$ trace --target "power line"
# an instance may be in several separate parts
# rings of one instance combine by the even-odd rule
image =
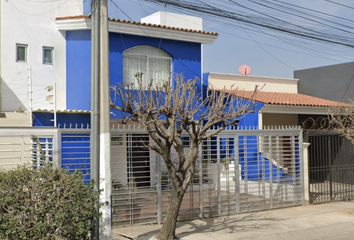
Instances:
[[[335,2],[336,1],[326,0],[322,0],[328,2],[341,6],[352,9],[354,9],[354,7],[349,6],[344,4]]]
[[[301,18],[302,15],[308,17],[302,19],[306,23],[301,24],[296,21],[290,21],[294,16],[287,10],[288,19],[276,17],[264,10],[263,12],[257,9],[266,7],[259,4],[261,2],[252,1],[256,6],[247,6],[237,1],[230,0],[228,1],[233,7],[229,10],[220,8],[218,4],[211,4],[206,1],[190,1],[186,0],[182,1],[166,0],[143,0],[150,2],[160,4],[167,4],[180,9],[206,15],[240,22],[278,32],[318,42],[322,42],[354,48],[354,38],[349,36],[353,34],[352,27],[331,20],[331,23],[340,24],[343,28],[336,27],[328,24],[326,24],[332,28],[332,31],[323,32],[318,27],[319,23],[309,14],[298,15],[297,18]],[[286,14],[279,4],[274,10]],[[335,30],[346,33],[348,34],[345,35],[334,32]],[[293,5],[286,5],[287,8]],[[313,26],[315,22],[318,26]],[[332,16],[326,14],[329,18]],[[320,23],[320,25],[324,25],[324,23]]]

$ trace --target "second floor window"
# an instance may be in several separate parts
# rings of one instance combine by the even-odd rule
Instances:
[[[53,47],[43,47],[43,64],[47,64],[52,65],[53,63]]]
[[[170,77],[171,71],[172,59],[170,55],[164,51],[158,48],[144,45],[131,48],[127,50],[123,53],[123,82],[125,86],[130,84],[134,84],[135,88],[137,88],[137,81],[136,76],[141,77],[143,85],[146,86],[152,82],[152,86],[154,87],[161,82],[166,80]]]
[[[16,61],[19,62],[27,62],[27,45],[25,44],[16,44]]]

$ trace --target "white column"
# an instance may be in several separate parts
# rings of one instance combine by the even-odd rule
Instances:
[[[308,148],[310,145],[310,143],[303,142],[303,164],[304,170],[303,168],[304,176],[304,204],[307,205],[309,204],[310,199],[309,192],[310,194],[309,183],[309,157]]]

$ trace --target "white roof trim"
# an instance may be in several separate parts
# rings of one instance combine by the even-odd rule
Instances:
[[[209,75],[209,79],[212,80],[231,80],[236,81],[255,82],[270,83],[285,84],[289,85],[289,84],[293,85],[297,85],[299,80],[299,79],[282,78],[270,77],[256,76],[250,75],[230,74],[218,73],[210,72]]]
[[[91,111],[89,110],[78,110],[68,109],[66,110],[57,110],[56,113],[91,113]],[[36,109],[31,112],[38,113],[54,113],[54,110],[48,109]]]
[[[135,35],[140,36],[151,37],[167,39],[183,41],[200,43],[205,44],[211,44],[216,40],[217,36],[203,33],[190,32],[179,30],[172,29],[168,29],[160,27],[148,26],[133,24],[112,21],[108,21],[109,32],[113,32],[118,33]],[[56,20],[55,23],[58,29],[62,31],[85,30],[90,30],[92,25],[91,23],[91,19],[87,18],[81,18],[77,19],[64,19]]]
[[[300,106],[292,106],[274,105],[266,105],[261,108],[260,112],[263,113],[269,113],[298,114],[308,114],[323,115],[327,115],[328,113],[329,107],[320,107]]]
[[[68,19],[60,20],[56,20],[55,23],[59,31],[60,30],[64,31],[77,30],[90,30],[92,25],[91,23],[91,19],[85,18],[77,18],[73,19]]]

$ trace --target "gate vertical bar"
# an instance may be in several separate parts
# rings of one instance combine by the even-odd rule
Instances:
[[[333,201],[333,190],[332,186],[333,182],[332,177],[332,157],[331,140],[331,136],[328,136],[327,139],[327,143],[328,143],[327,147],[328,151],[328,158],[329,176],[330,192],[330,200]]]
[[[220,149],[221,151],[220,144],[220,138],[221,137],[217,136],[217,176],[218,176],[217,180],[218,186],[217,190],[218,200],[218,215],[221,215],[221,178],[220,180],[221,176],[220,161]]]
[[[25,163],[26,161],[26,144],[25,139],[22,135],[21,140],[20,146],[21,152],[20,161],[21,163]]]
[[[273,173],[272,169],[271,162],[270,162],[273,157],[272,154],[272,136],[269,136],[269,142],[268,140],[269,148],[269,158],[270,160],[268,164],[269,166],[269,175],[270,187],[270,191],[269,189],[270,193],[269,193],[270,195],[270,199],[271,205],[270,207],[272,210],[273,206]]]
[[[261,177],[262,183],[262,187],[263,205],[264,210],[266,207],[266,182],[265,165],[266,165],[265,156],[266,152],[267,136],[261,135],[262,141],[261,150],[263,154],[262,159],[262,172]]]
[[[212,198],[213,200],[212,194],[214,193],[215,189],[215,187],[213,187],[214,181],[213,179],[213,182],[209,181],[210,178],[212,178],[212,175],[216,173],[212,172],[211,163],[212,156],[211,145],[211,138],[208,138],[206,141],[207,147],[207,151],[208,167],[208,203],[209,203],[208,206],[209,217],[213,216],[212,215],[212,209],[213,203]],[[214,163],[215,165],[215,162]]]
[[[239,213],[240,213],[240,182],[241,174],[239,170],[239,149],[239,144],[238,137],[237,135],[234,139],[235,146],[235,182],[236,206],[236,212]]]
[[[229,136],[225,136],[225,151],[227,159],[230,159],[226,161],[226,168],[225,166],[226,174],[226,198],[227,212],[228,216],[230,212],[230,167],[231,163],[230,156],[230,140]]]
[[[301,197],[301,201],[302,205],[305,205],[305,174],[304,157],[304,148],[303,135],[303,131],[300,131],[298,139],[299,145],[299,157],[300,175],[300,183]],[[308,164],[309,164],[308,160],[308,145],[306,149],[307,157],[306,155],[307,160],[306,162],[307,166],[306,167],[307,171],[306,173],[309,179],[309,167]],[[308,184],[307,187],[308,187],[307,194],[309,194],[310,185],[309,187],[310,180],[309,180],[306,183]]]
[[[54,135],[53,133],[53,147],[52,151],[53,155],[53,164],[56,166],[54,167],[60,168],[61,166],[61,143],[62,139],[61,137],[62,135],[60,130],[58,129],[57,128]],[[90,165],[90,176],[92,171]]]
[[[295,192],[292,193],[297,195],[292,197],[294,203],[297,199],[298,195],[297,182],[297,176],[298,178],[296,163],[296,157],[295,159],[296,154],[295,141],[294,135],[291,135],[291,168],[293,172],[292,177],[293,175],[293,186],[295,186],[296,188]]]
[[[243,141],[244,159],[243,158],[244,166],[244,184],[245,202],[245,211],[248,211],[249,205],[248,190],[248,186],[249,182],[248,181],[249,175],[249,171],[248,160],[249,162],[248,155],[248,140],[246,135],[244,135],[243,137]]]
[[[257,182],[258,188],[258,196],[261,196],[261,185],[262,185],[260,180],[262,169],[261,171],[262,165],[262,164],[260,156],[260,150],[259,148],[261,140],[260,142],[260,140],[261,136],[258,135],[256,136],[257,140],[257,154],[256,152],[257,156],[257,170],[258,178],[257,176],[258,180]]]
[[[203,218],[203,165],[202,158],[203,160],[202,153],[202,144],[199,144],[198,150],[199,170],[199,204],[200,212],[199,217],[202,218]]]
[[[161,179],[161,159],[159,154],[156,154],[156,166],[157,188],[156,187],[157,195],[157,221],[160,226],[162,222],[162,196]]]
[[[277,187],[275,193],[276,193],[279,195],[277,196],[278,202],[279,205],[282,202],[278,200],[283,198],[282,193],[282,192],[280,188],[282,187],[280,181],[280,151],[281,147],[282,147],[282,153],[283,157],[285,157],[284,148],[284,146],[281,146],[280,145],[279,135],[277,135],[276,138],[275,161],[276,159],[276,177]],[[273,168],[273,158],[271,158],[270,161],[270,168]]]

